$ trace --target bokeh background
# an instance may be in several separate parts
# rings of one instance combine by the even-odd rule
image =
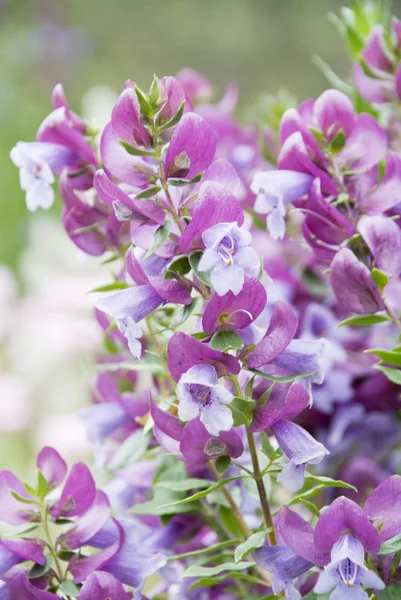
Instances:
[[[84,433],[74,417],[75,410],[89,402],[88,384],[93,372],[91,356],[99,342],[99,333],[92,318],[86,292],[99,282],[99,271],[94,261],[84,259],[64,234],[59,222],[60,204],[56,203],[49,213],[28,214],[18,180],[18,173],[9,160],[10,149],[19,140],[33,140],[39,124],[50,111],[50,93],[55,84],[62,81],[72,108],[89,118],[95,115],[99,123],[104,123],[116,96],[128,77],[147,89],[153,75],[173,74],[183,67],[190,66],[205,73],[215,85],[217,93],[232,79],[240,85],[239,114],[254,106],[263,93],[276,94],[280,88],[287,88],[300,100],[319,93],[327,86],[326,80],[312,62],[312,55],[319,55],[341,75],[347,77],[349,64],[341,39],[326,15],[337,12],[344,2],[337,0],[148,0],[0,0],[0,425],[0,466],[23,471],[39,447],[48,442],[72,459],[87,451]]]

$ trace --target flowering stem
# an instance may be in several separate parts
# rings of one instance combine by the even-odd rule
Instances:
[[[385,309],[387,313],[387,314],[391,320],[398,328],[401,332],[401,321],[399,318],[387,303],[383,298],[383,300]]]
[[[44,504],[42,507],[42,524],[47,544],[49,550],[54,562],[56,573],[60,583],[64,580],[63,572],[61,566],[50,531],[48,523],[48,513]]]
[[[257,487],[260,499],[264,520],[266,527],[270,532],[268,534],[270,545],[273,546],[277,544],[273,521],[268,500],[267,497],[262,475],[260,469],[258,457],[254,439],[252,432],[247,434],[249,448],[252,460],[253,469],[254,473],[254,477]]]
[[[231,494],[224,484],[220,489],[228,502],[233,513],[246,539],[247,538],[254,534],[251,529],[247,525],[243,517],[231,495]],[[220,477],[216,470],[214,465],[212,461],[209,461],[208,465],[216,480],[219,481]]]
[[[182,234],[184,230],[179,216],[177,212],[170,194],[164,171],[164,166],[160,156],[160,152],[158,152],[157,159],[158,164],[159,168],[159,177],[162,188],[166,196],[169,206],[170,211],[173,217],[174,221]]]

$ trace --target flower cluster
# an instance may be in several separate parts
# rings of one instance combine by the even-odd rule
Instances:
[[[246,128],[235,121],[236,87],[229,85],[220,101],[212,103],[213,88],[204,76],[186,68],[174,77],[155,78],[146,93],[128,79],[103,130],[95,131],[70,109],[60,85],[53,92],[53,112],[41,123],[35,142],[19,142],[11,152],[30,211],[52,205],[56,175],[63,207],[62,221],[69,238],[82,252],[102,259],[112,274],[111,283],[93,290],[95,316],[103,333],[91,403],[79,416],[94,447],[96,469],[104,482],[98,490],[88,467],[78,462],[69,471],[57,451],[47,447],[38,455],[38,487],[25,486],[10,472],[0,473],[0,517],[5,523],[30,527],[1,539],[3,595],[11,600],[65,598],[122,600],[127,598],[184,599],[286,598],[292,600],[329,594],[330,600],[377,598],[383,588],[400,582],[401,521],[399,514],[401,479],[397,473],[401,432],[398,424],[400,369],[401,187],[401,160],[394,134],[399,100],[386,84],[397,87],[396,47],[393,61],[381,61],[389,35],[360,4],[344,14],[343,31],[364,26],[355,74],[356,87],[368,102],[380,102],[364,91],[374,89],[365,70],[370,69],[386,109],[361,102],[361,96],[335,89],[283,111],[278,132],[265,124]]]

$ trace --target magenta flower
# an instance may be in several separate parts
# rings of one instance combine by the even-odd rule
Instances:
[[[176,382],[180,380],[183,374],[196,365],[213,365],[218,377],[230,374],[238,374],[240,370],[240,365],[237,359],[230,355],[214,350],[205,344],[194,338],[183,333],[179,332],[173,335],[169,342],[167,355],[169,371]]]
[[[178,413],[181,421],[188,421],[193,419],[200,415],[200,419],[209,433],[213,435],[217,435],[222,431],[227,431],[231,429],[233,425],[233,418],[231,410],[227,405],[233,400],[233,396],[228,390],[218,383],[218,378],[215,368],[211,365],[195,365],[182,375],[177,385],[176,393],[179,401]]]
[[[401,533],[401,476],[397,475],[393,475],[387,479],[377,487],[366,501],[364,508],[364,512],[369,518],[373,519],[376,526],[381,525],[379,532],[380,540],[385,541]]]
[[[341,302],[345,308],[358,314],[368,314],[383,310],[384,306],[380,293],[367,267],[357,259],[353,252],[347,248],[343,248],[335,256],[331,264],[330,271],[330,279],[333,290],[339,302]]]
[[[253,555],[258,565],[263,569],[269,572],[272,579],[272,587],[274,594],[278,595],[283,591],[287,600],[301,600],[301,595],[295,587],[292,581],[307,571],[313,566],[312,562],[306,560],[293,552],[286,545],[277,545],[275,546],[265,546],[254,551]]]
[[[401,231],[396,222],[389,218],[384,216],[369,216],[365,215],[358,221],[358,231],[362,236],[364,241],[368,247],[375,261],[375,266],[389,276],[399,276],[401,272]]]
[[[240,293],[244,285],[245,271],[252,276],[258,275],[260,264],[256,251],[249,246],[253,238],[249,232],[240,227],[235,223],[219,223],[206,230],[202,234],[202,239],[206,248],[198,266],[199,271],[210,271],[210,280],[217,294],[222,297],[230,291],[236,296]]]
[[[206,170],[211,163],[214,157],[216,145],[216,140],[212,129],[205,119],[193,112],[184,115],[175,129],[170,141],[165,158],[165,171],[166,177],[175,177],[189,179]]]
[[[256,279],[245,277],[245,281],[242,290],[236,295],[231,291],[222,296],[214,294],[206,306],[203,314],[202,321],[203,331],[209,335],[221,330],[231,330],[236,331],[244,329],[252,324],[262,312],[266,306],[267,296],[264,286]]]
[[[82,587],[79,596],[79,600],[99,600],[102,598],[109,598],[115,600],[129,600],[129,595],[124,589],[123,585],[111,574],[101,571],[95,571],[90,574]]]
[[[137,95],[134,89],[135,84],[128,80],[124,86],[124,90],[118,99],[113,109],[111,123],[113,129],[117,137],[135,146],[150,146],[151,136],[141,121],[141,111]]]

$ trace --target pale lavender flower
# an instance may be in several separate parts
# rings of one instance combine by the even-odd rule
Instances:
[[[218,436],[221,431],[227,431],[231,429],[233,425],[233,418],[232,413],[227,405],[232,401],[233,397],[229,391],[219,384],[216,369],[211,365],[195,365],[182,375],[177,385],[177,396],[179,400],[179,406],[178,410],[179,418],[183,421],[188,421],[193,419],[200,415],[200,419],[208,432],[212,435]]]
[[[202,233],[202,239],[206,248],[198,267],[200,271],[211,271],[211,282],[217,294],[221,297],[231,290],[235,296],[240,293],[244,285],[245,271],[251,275],[257,275],[259,268],[259,261],[256,251],[249,246],[252,240],[252,235],[235,222],[229,223],[219,223],[211,227]]]

